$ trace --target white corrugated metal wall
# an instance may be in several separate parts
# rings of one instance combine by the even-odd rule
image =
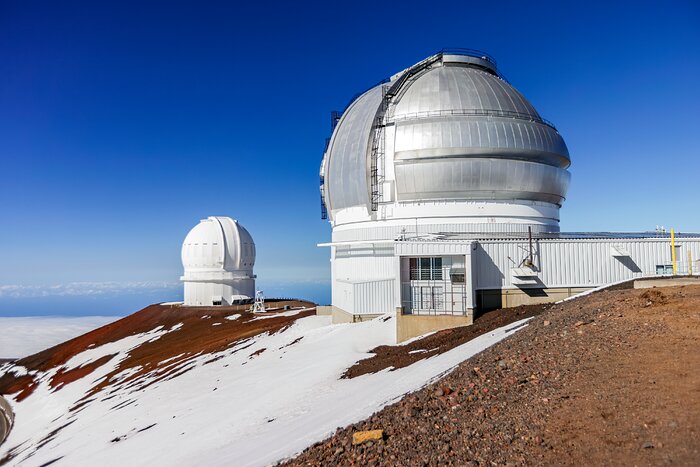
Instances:
[[[370,314],[389,313],[395,311],[394,300],[394,293],[395,279],[387,279],[374,281],[362,282],[353,284],[354,292],[354,313],[359,314]]]
[[[214,298],[222,297],[223,305],[230,305],[232,302],[232,296],[241,294],[237,288],[229,284],[210,282],[185,282],[184,287],[184,302],[186,306],[212,306]]]
[[[520,233],[527,229],[528,224],[478,223],[448,223],[412,224],[408,221],[406,225],[375,226],[368,228],[357,228],[349,230],[335,229],[332,234],[332,242],[358,241],[396,238],[403,233],[409,236],[432,234],[436,232],[470,233],[475,232],[487,233],[492,232],[505,233],[503,232]],[[532,226],[533,232],[554,230],[551,225]]]
[[[396,275],[397,264],[393,245],[368,245],[340,246],[336,247],[332,265],[333,271],[332,303],[347,312],[357,314],[375,314],[388,312],[395,308],[394,299],[394,279]]]
[[[335,247],[335,256],[333,261],[333,265],[336,279],[342,280],[359,281],[366,281],[370,279],[382,279],[393,278],[395,275],[395,262],[394,249],[393,245],[369,245],[341,246]]]
[[[413,241],[397,242],[393,245],[370,245],[338,246],[334,248],[332,301],[334,305],[348,312],[358,314],[370,314],[390,312],[400,305],[398,257],[431,256],[471,255],[471,269],[467,264],[467,279],[474,282],[468,284],[468,290],[486,290],[514,288],[511,269],[519,266],[529,253],[527,240],[501,239],[470,241]],[[656,266],[671,264],[670,239],[641,238],[634,239],[533,239],[533,259],[541,285],[547,288],[572,287],[591,287],[632,278],[656,274]],[[679,275],[687,272],[687,251],[691,252],[693,260],[700,260],[700,238],[680,238],[675,242],[679,248],[677,262]],[[613,256],[612,246],[630,256]],[[694,273],[700,275],[700,263],[695,262]]]
[[[534,262],[538,271],[537,275],[546,287],[580,287],[595,286],[631,278],[656,274],[656,266],[671,264],[671,251],[669,239],[564,239],[560,240],[533,240]],[[479,241],[475,252],[475,264],[474,277],[477,289],[496,289],[513,287],[511,269],[518,266],[528,256],[528,242],[508,240]],[[693,259],[700,258],[700,239],[679,238],[675,244],[681,248],[677,259],[678,273],[683,275],[687,270],[687,253],[690,249]],[[610,249],[614,246],[630,254],[625,257],[615,257]]]

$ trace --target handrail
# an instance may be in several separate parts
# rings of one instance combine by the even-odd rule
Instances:
[[[390,97],[402,87],[404,81],[417,72],[437,61],[444,55],[461,55],[468,56],[485,60],[492,64],[497,70],[497,62],[492,56],[485,52],[476,49],[462,48],[443,48],[425,59],[406,70],[391,87],[389,93]],[[355,94],[350,100],[344,109],[340,114],[344,114],[351,105],[362,95],[368,91],[376,87],[391,82],[389,77],[383,79],[379,82],[360,92]],[[496,71],[497,75],[502,78],[500,72]]]
[[[400,90],[408,79],[430,66],[441,58],[441,53],[432,55],[404,71],[389,88],[385,94],[385,98],[390,99],[397,95]]]
[[[340,116],[345,113],[348,109],[359,97],[378,86],[391,82],[389,77],[383,79],[377,83],[362,91],[355,94],[350,100],[342,112],[340,112]]]
[[[396,122],[413,119],[417,119],[455,115],[458,116],[490,116],[510,118],[525,120],[542,124],[548,126],[558,132],[553,123],[541,117],[529,114],[512,111],[481,109],[449,109],[451,110],[428,111],[405,113],[397,115],[393,115],[390,120]]]
[[[437,52],[438,54],[457,55],[461,55],[468,56],[485,60],[491,63],[496,67],[497,65],[496,60],[492,56],[485,52],[476,49],[462,48],[444,48]]]

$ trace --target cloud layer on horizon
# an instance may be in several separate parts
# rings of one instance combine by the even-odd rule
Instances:
[[[93,330],[120,318],[113,316],[57,317],[41,316],[43,317],[0,317],[0,358],[23,358]]]
[[[153,281],[131,282],[123,282],[107,281],[105,282],[72,282],[64,284],[44,285],[0,285],[0,298],[29,298],[59,296],[105,296],[129,293],[155,292],[176,289],[183,286],[178,282]]]

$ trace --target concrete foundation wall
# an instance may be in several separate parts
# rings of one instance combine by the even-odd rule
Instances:
[[[335,306],[321,306],[317,308],[317,316],[331,316],[332,324],[353,323],[368,321],[382,315],[380,314],[353,314]]]
[[[673,278],[664,278],[654,279],[638,280],[634,281],[634,288],[637,289],[661,287],[668,287],[690,285],[700,285],[700,277],[675,277]]]
[[[593,287],[561,287],[563,288],[527,289],[478,290],[476,293],[478,306],[481,311],[502,308],[507,308],[532,304],[549,303],[558,301],[591,289]]]
[[[448,329],[461,326],[465,326],[473,324],[473,315],[470,311],[467,315],[413,315],[403,314],[397,310],[397,325],[396,332],[398,344],[412,338],[432,332]]]

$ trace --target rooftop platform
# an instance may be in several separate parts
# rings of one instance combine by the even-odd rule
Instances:
[[[671,232],[647,231],[649,232],[563,232],[541,233],[532,233],[532,240],[613,240],[666,239],[670,241],[671,237]],[[435,234],[415,235],[407,234],[395,240],[400,241],[416,241],[420,242],[431,241],[460,241],[483,240],[526,240],[530,238],[527,233],[458,233],[440,232]],[[700,239],[700,233],[682,232],[675,232],[675,239]]]

